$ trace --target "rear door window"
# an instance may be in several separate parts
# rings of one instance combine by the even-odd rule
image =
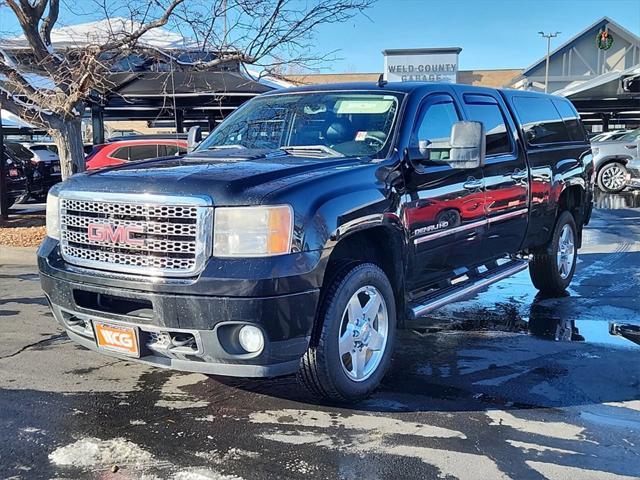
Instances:
[[[131,161],[147,159],[152,158],[156,158],[158,155],[158,144],[151,144],[149,145],[135,145],[130,147],[130,159]]]
[[[109,155],[111,157],[116,159],[125,160],[129,160],[129,147],[123,147],[119,148]]]
[[[546,144],[568,142],[572,141],[567,128],[556,108],[548,97],[517,96],[513,98],[514,106],[523,128],[524,134],[527,141],[530,145],[542,145]]]
[[[165,146],[160,146],[165,148],[166,154],[164,155],[169,155],[171,156],[180,154],[179,153],[179,147],[176,145],[163,145]]]
[[[562,100],[554,100],[552,101],[560,114],[568,130],[571,139],[575,141],[585,141],[585,132],[580,121],[578,113],[568,101]]]

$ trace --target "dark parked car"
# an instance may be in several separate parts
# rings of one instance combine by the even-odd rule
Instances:
[[[27,181],[22,162],[16,159],[10,151],[5,150],[5,173],[8,201],[8,205],[10,208],[13,204],[23,202],[28,196]]]
[[[11,153],[15,161],[21,164],[25,175],[27,179],[27,184],[28,196],[24,200],[30,197],[37,201],[42,202],[46,199],[47,193],[52,186],[61,181],[60,165],[59,161],[49,160],[45,160],[41,157],[22,144],[17,142],[5,142],[5,149]]]
[[[44,201],[50,188],[62,180],[60,161],[56,145],[52,143],[23,143],[22,145],[32,153],[31,164],[39,174],[39,185],[34,185],[32,189],[31,196],[37,201]]]
[[[573,279],[583,228],[591,215],[593,164],[589,144],[576,110],[567,99],[532,92],[488,89],[463,85],[381,82],[377,84],[320,85],[270,92],[246,102],[187,156],[150,160],[76,175],[51,192],[47,208],[47,236],[37,253],[42,284],[55,316],[73,340],[88,348],[121,358],[135,358],[150,365],[211,374],[251,377],[269,377],[294,373],[315,396],[341,401],[364,399],[379,383],[389,367],[398,328],[426,321],[425,314],[529,267],[532,284],[547,295],[564,291]]]

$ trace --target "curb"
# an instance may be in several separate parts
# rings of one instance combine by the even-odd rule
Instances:
[[[36,258],[37,247],[15,247],[0,245],[0,265],[31,265],[35,266],[37,263],[37,256]]]

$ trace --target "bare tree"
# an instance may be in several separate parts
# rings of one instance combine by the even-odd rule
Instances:
[[[81,45],[64,44],[61,48],[51,41],[61,13],[60,0],[0,0],[0,15],[8,9],[15,15],[23,35],[20,39],[0,38],[0,100],[3,107],[24,120],[48,131],[55,141],[60,155],[63,178],[85,169],[81,129],[81,120],[86,107],[96,95],[107,93],[114,86],[109,79],[115,65],[134,53],[171,62],[179,68],[201,70],[223,68],[225,63],[238,62],[258,65],[265,71],[276,70],[284,65],[316,66],[327,60],[334,52],[321,52],[314,45],[314,34],[321,25],[346,21],[370,7],[375,0],[131,0],[124,2],[109,0],[93,0],[92,9],[101,13],[107,27],[100,32],[92,32]],[[168,48],[146,40],[164,25],[185,39],[183,44]],[[197,56],[184,60],[180,54],[184,49],[214,54]],[[18,39],[23,48],[14,48]]]

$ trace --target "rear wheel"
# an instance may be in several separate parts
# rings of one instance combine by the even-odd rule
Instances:
[[[534,286],[543,293],[556,294],[563,292],[569,285],[574,274],[577,260],[577,229],[572,213],[565,211],[559,215],[549,246],[534,253],[529,271]]]
[[[301,361],[298,377],[302,384],[314,395],[332,401],[353,402],[366,398],[380,383],[389,365],[395,339],[396,327],[396,316],[394,294],[389,281],[384,272],[374,264],[367,263],[344,268],[331,282],[324,295],[319,308],[318,322],[311,345]]]
[[[626,187],[628,180],[628,172],[625,166],[621,163],[617,162],[613,162],[606,165],[601,168],[598,174],[597,180],[599,188],[603,191],[611,193],[617,193],[621,191]]]

